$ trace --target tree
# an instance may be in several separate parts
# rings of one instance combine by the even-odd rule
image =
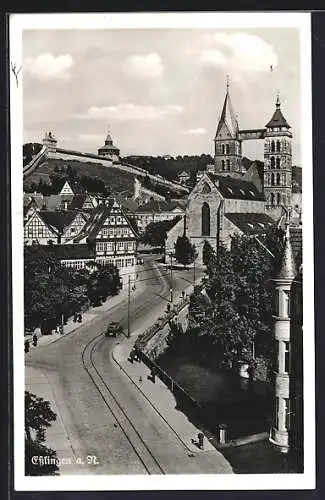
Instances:
[[[103,303],[101,302],[106,300],[108,296],[117,295],[120,289],[120,282],[119,271],[117,267],[111,264],[103,266],[97,265],[98,269],[91,274],[87,286],[87,295],[92,305],[99,306]]]
[[[25,323],[27,327],[32,329],[40,325],[44,331],[48,331],[54,328],[60,322],[62,313],[67,317],[87,302],[86,288],[88,276],[87,271],[81,271],[61,266],[60,262],[55,253],[55,245],[44,246],[37,244],[33,244],[24,248],[24,299]]]
[[[188,238],[184,235],[185,236],[179,236],[175,244],[175,258],[177,261],[185,266],[190,264],[193,263],[196,257],[196,253],[195,246],[191,244]]]
[[[25,474],[29,476],[46,475],[56,475],[58,471],[58,467],[56,463],[57,455],[55,451],[45,446],[44,444],[46,437],[46,431],[56,419],[56,415],[52,410],[49,402],[25,390]],[[32,458],[36,456],[44,456],[48,457],[50,462],[42,465],[39,461],[34,464]]]
[[[168,231],[181,219],[178,215],[175,219],[156,222],[150,222],[146,228],[144,233],[140,239],[142,243],[156,247],[160,247],[161,249],[164,247],[167,236]]]
[[[202,254],[203,258],[203,264],[207,266],[208,266],[213,259],[216,259],[216,255],[212,247],[208,241],[207,240],[204,242]]]

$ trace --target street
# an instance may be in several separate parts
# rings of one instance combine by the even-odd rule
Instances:
[[[119,321],[126,333],[128,322],[127,314],[128,308],[127,298],[121,302],[76,330],[45,346],[30,351],[26,356],[26,365],[32,370],[37,370],[45,375],[51,387],[57,408],[66,436],[66,440],[61,449],[56,449],[58,455],[66,456],[68,449],[74,466],[67,465],[59,472],[66,474],[139,474],[212,473],[227,471],[227,463],[220,454],[220,471],[216,470],[215,454],[209,451],[193,456],[172,429],[142,395],[136,386],[130,382],[112,356],[113,349],[124,339],[106,338],[103,334],[108,321]],[[152,324],[165,310],[170,296],[170,272],[154,264],[154,257],[146,256],[144,260],[144,266],[139,274],[137,286],[142,288],[130,299],[130,325],[131,335],[139,333]],[[174,296],[180,295],[182,290],[190,285],[193,271],[173,271],[172,283]],[[62,445],[62,435],[57,445]]]

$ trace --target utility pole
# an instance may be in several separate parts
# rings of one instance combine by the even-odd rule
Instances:
[[[130,336],[130,301],[131,283],[131,278],[129,274],[128,279],[128,323],[127,332],[129,338]]]
[[[173,283],[172,278],[173,280],[172,267],[172,254],[170,254],[170,260],[171,258],[170,267],[170,277],[171,283],[170,287],[171,285],[170,292],[170,302],[173,303]]]
[[[196,255],[194,256],[193,267],[193,284],[195,287],[196,275],[196,271],[195,273],[196,269],[195,263],[196,261]]]

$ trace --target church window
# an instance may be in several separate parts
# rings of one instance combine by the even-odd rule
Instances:
[[[275,143],[273,139],[271,142],[271,152],[275,152]]]
[[[276,148],[277,152],[280,152],[281,151],[281,147],[280,142],[278,139],[276,142]]]
[[[273,155],[271,158],[271,168],[274,168],[275,166],[275,159]]]
[[[281,194],[279,193],[277,193],[277,205],[279,206],[281,203]]]
[[[227,160],[227,170],[230,171],[230,160]]]
[[[271,185],[274,186],[275,184],[275,176],[272,172],[271,179]]]
[[[277,157],[276,160],[276,168],[279,169],[281,168],[281,161],[279,157]]]
[[[221,162],[223,172],[225,169],[225,161],[223,160]]]
[[[211,191],[211,189],[209,185],[205,182],[203,185],[202,189],[202,193],[210,193]]]
[[[277,173],[276,175],[277,183],[276,181],[277,185],[278,185],[282,184],[281,183],[280,173]]]
[[[205,202],[202,206],[201,214],[202,234],[202,235],[209,236],[210,234],[210,208],[208,204],[206,203]]]

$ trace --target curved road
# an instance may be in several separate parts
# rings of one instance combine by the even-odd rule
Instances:
[[[127,299],[84,325],[46,346],[32,350],[26,356],[26,364],[43,372],[51,385],[57,407],[69,441],[71,452],[74,458],[92,456],[96,457],[96,464],[82,465],[72,473],[120,474],[216,473],[216,457],[207,457],[199,462],[193,459],[187,448],[139,391],[127,378],[112,358],[112,349],[121,339],[106,338],[102,333],[109,320],[119,321],[126,330],[127,324]],[[169,297],[170,277],[168,272],[158,271],[153,264],[153,259],[149,257],[145,260],[143,272],[139,273],[139,280],[146,285],[141,293],[137,293],[131,301],[131,332],[145,328],[160,315]],[[188,277],[192,275],[187,271],[173,274],[173,288],[176,293],[189,286]]]

